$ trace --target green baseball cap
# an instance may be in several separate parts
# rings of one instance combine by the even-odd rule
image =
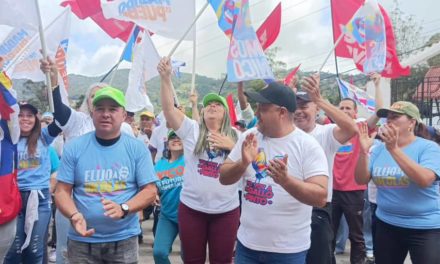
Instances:
[[[171,137],[178,137],[174,130],[170,130],[168,133],[167,139],[169,140]]]
[[[393,103],[390,108],[383,108],[378,110],[377,112],[377,116],[382,118],[386,118],[389,112],[392,112],[400,114],[404,114],[409,116],[414,119],[419,123],[421,123],[422,122],[419,110],[417,106],[410,102],[404,101],[400,101]]]
[[[111,99],[115,101],[118,105],[124,108],[125,108],[126,103],[124,93],[118,89],[108,86],[105,87],[97,91],[93,99],[93,105],[95,106],[97,102],[103,99]]]
[[[225,98],[215,93],[208,93],[208,94],[204,96],[203,101],[203,106],[206,107],[209,103],[213,101],[218,102],[219,102],[224,106],[227,111],[229,111],[229,108]]]

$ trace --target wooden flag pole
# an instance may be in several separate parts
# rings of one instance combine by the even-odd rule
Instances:
[[[194,93],[195,89],[196,70],[196,39],[197,39],[196,35],[196,31],[194,31],[193,46],[193,59],[192,72],[191,89],[191,96]]]
[[[39,28],[39,32],[43,58],[46,59],[47,57],[47,48],[44,33],[39,5],[38,0],[35,0],[36,9],[38,18]],[[52,87],[50,75],[49,71],[47,74],[46,72],[46,88],[49,102],[49,106],[50,112],[54,112],[54,105],[52,93]]]
[[[321,66],[318,71],[320,73],[328,60],[332,53],[336,48],[340,42],[343,38],[345,34],[343,32],[339,37],[334,44],[334,45],[329,52]]]

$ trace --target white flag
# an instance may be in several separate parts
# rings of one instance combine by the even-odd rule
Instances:
[[[145,108],[151,112],[155,111],[146,91],[145,82],[158,75],[157,66],[160,60],[160,57],[153,43],[147,30],[144,30],[144,32],[139,34],[133,49],[133,57],[131,70],[129,71],[128,87],[125,95],[126,99],[126,110],[132,112],[136,112]]]
[[[36,32],[32,30],[28,30],[23,28],[14,28],[3,41],[0,45],[0,55],[4,60],[4,68],[8,68],[13,59],[20,55],[25,49],[32,38]]]
[[[2,0],[0,11],[0,24],[7,25],[14,27],[23,28],[29,29],[37,31],[38,29],[39,22],[36,3],[38,3],[34,0]]]
[[[70,7],[67,7],[61,14],[44,29],[47,49],[47,53],[50,58],[54,58],[59,72],[59,84],[62,98],[64,103],[68,105],[67,95],[68,83],[66,65],[66,56],[70,31],[71,17]],[[45,76],[39,66],[39,61],[42,57],[40,52],[41,46],[41,42],[38,34],[35,34],[27,47],[22,53],[19,58],[13,61],[6,69],[7,74],[12,78],[17,79],[29,79],[36,82],[41,81],[45,81]]]
[[[188,28],[189,28],[195,17],[195,0],[178,0],[156,1],[143,1],[121,0],[116,0],[112,1],[102,1],[101,4],[104,16],[108,19],[111,18],[127,21],[131,21],[148,30],[162,36],[175,39],[180,39]],[[184,39],[188,40],[192,40],[192,32]]]

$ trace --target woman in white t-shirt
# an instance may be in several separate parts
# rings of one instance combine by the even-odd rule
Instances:
[[[164,114],[170,126],[183,141],[184,149],[185,168],[183,188],[181,192],[178,216],[180,237],[182,243],[183,257],[184,263],[206,263],[206,245],[209,244],[209,263],[232,263],[233,250],[239,223],[239,200],[237,195],[238,189],[237,184],[226,186],[221,185],[219,181],[219,170],[230,151],[234,147],[237,136],[230,124],[228,106],[225,99],[217,94],[211,93],[205,96],[203,100],[203,109],[201,113],[200,124],[196,121],[192,120],[187,117],[174,106],[171,77],[171,64],[169,58],[163,58],[157,67],[161,77],[161,101]]]

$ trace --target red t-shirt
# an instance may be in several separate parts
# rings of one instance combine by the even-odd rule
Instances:
[[[336,155],[334,160],[333,175],[333,189],[339,191],[349,191],[366,190],[368,185],[358,185],[355,180],[355,170],[357,162],[359,157],[360,149],[360,145],[357,134],[345,145],[341,146]]]

